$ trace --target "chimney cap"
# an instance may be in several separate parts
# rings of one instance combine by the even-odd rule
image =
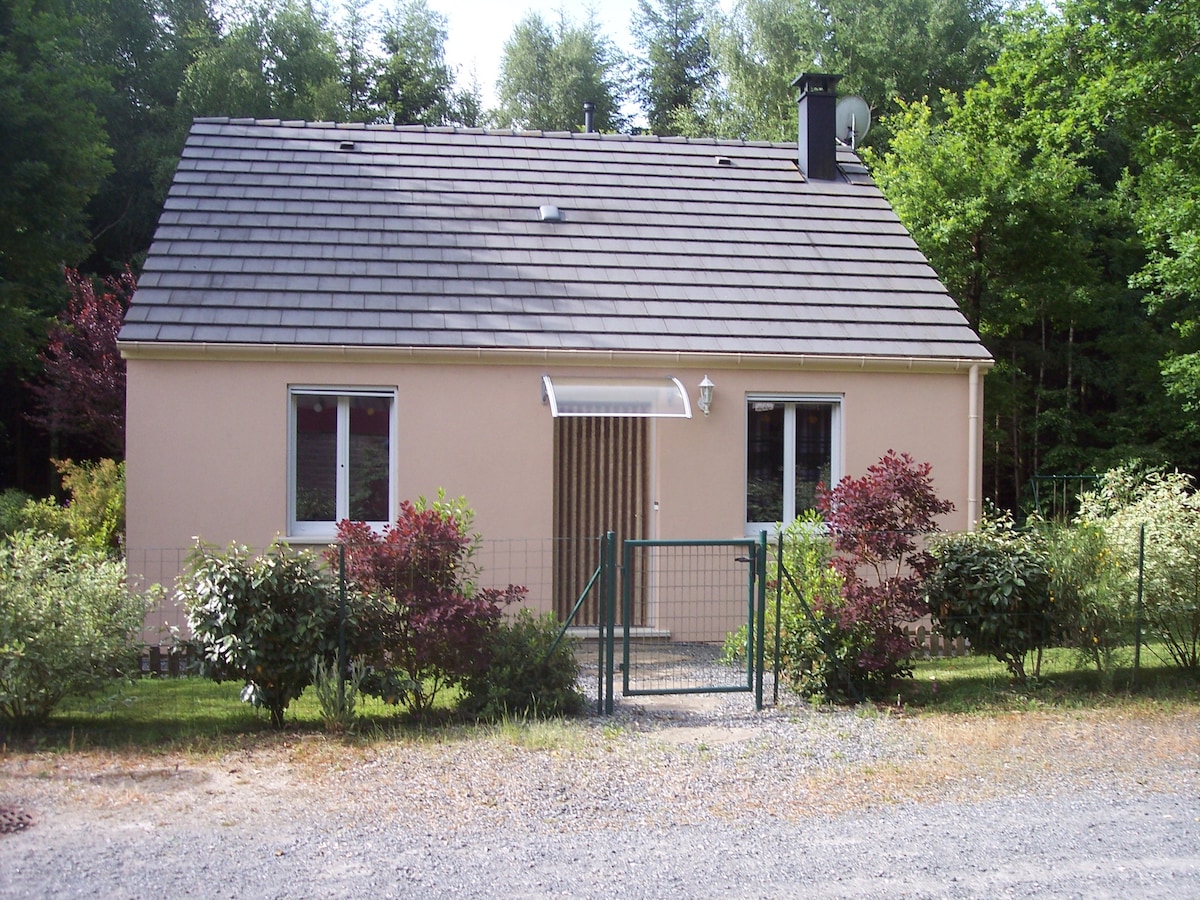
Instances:
[[[803,73],[793,80],[791,86],[798,89],[803,93],[835,93],[837,82],[841,80],[843,76],[838,74],[816,73]]]

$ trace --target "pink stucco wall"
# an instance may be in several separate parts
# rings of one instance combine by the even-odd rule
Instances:
[[[513,364],[282,359],[166,358],[136,352],[128,353],[127,506],[130,571],[168,583],[195,536],[216,545],[235,541],[261,547],[287,531],[288,385],[397,388],[398,429],[395,451],[399,498],[432,497],[441,488],[450,496],[464,495],[476,511],[476,525],[487,541],[538,542],[552,537],[553,422],[541,399],[542,374],[613,376],[631,372],[608,365],[575,366],[561,359]],[[740,538],[744,532],[747,394],[825,395],[842,397],[842,473],[858,475],[890,448],[932,463],[936,488],[957,506],[943,527],[959,530],[968,526],[968,498],[979,499],[979,472],[969,479],[970,444],[980,440],[977,420],[972,420],[968,368],[951,371],[876,371],[844,365],[828,371],[812,367],[755,369],[727,359],[724,364],[639,366],[637,376],[677,376],[696,399],[696,386],[706,373],[717,386],[711,415],[652,424],[652,536],[664,539]]]

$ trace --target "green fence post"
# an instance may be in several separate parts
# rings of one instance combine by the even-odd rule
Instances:
[[[339,543],[339,614],[338,637],[338,657],[339,709],[345,709],[346,648],[345,630],[346,624],[346,571],[345,548],[344,543]]]
[[[1139,548],[1137,594],[1135,612],[1135,652],[1131,687],[1136,685],[1140,668],[1140,651],[1142,632],[1142,626],[1144,595],[1144,571],[1145,523],[1140,525],[1139,536]]]
[[[783,531],[781,527],[778,534],[777,567],[777,572],[775,598],[775,617],[773,674],[774,678],[773,695],[773,703],[778,706],[779,699],[779,688],[781,641],[781,609],[784,557],[784,536]]]
[[[603,557],[605,557],[604,600],[607,623],[605,673],[605,714],[612,715],[614,705],[614,676],[616,577],[615,546],[615,532],[609,531],[605,533]]]
[[[756,678],[755,687],[756,709],[761,711],[763,707],[763,678],[765,633],[766,573],[767,533],[764,529],[760,532],[759,543],[755,551],[756,598],[757,602],[756,657]]]

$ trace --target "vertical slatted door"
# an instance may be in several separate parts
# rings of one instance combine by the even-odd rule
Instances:
[[[555,531],[554,584],[556,612],[561,618],[567,616],[599,564],[599,537],[611,529],[619,540],[647,538],[649,493],[648,474],[648,420],[643,418],[599,417],[561,417],[554,420],[554,527]],[[594,590],[578,613],[574,624],[595,624],[599,622],[598,591]],[[647,611],[644,590],[634,601],[633,625],[646,624]]]

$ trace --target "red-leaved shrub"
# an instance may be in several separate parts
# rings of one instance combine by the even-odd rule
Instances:
[[[953,503],[938,498],[933,489],[929,463],[917,464],[910,455],[890,450],[860,478],[845,477],[833,490],[818,487],[818,507],[831,534],[836,554],[831,564],[843,578],[839,597],[821,597],[817,604],[825,621],[834,623],[839,632],[837,644],[843,648],[842,672],[852,693],[885,687],[893,677],[911,674],[909,663],[913,644],[902,627],[926,613],[923,584],[937,563],[924,546],[924,537],[938,530],[937,517],[953,511]]]
[[[416,716],[427,714],[438,691],[478,671],[488,663],[489,634],[501,617],[503,606],[521,598],[526,588],[482,589],[473,582],[477,571],[471,559],[479,539],[470,530],[472,515],[462,500],[430,503],[403,501],[398,519],[379,533],[363,522],[342,521],[338,527],[338,542],[344,546],[346,580],[351,587],[351,656],[360,657],[373,669],[363,689],[394,702],[407,700]],[[337,546],[330,549],[330,563],[338,566]]]

